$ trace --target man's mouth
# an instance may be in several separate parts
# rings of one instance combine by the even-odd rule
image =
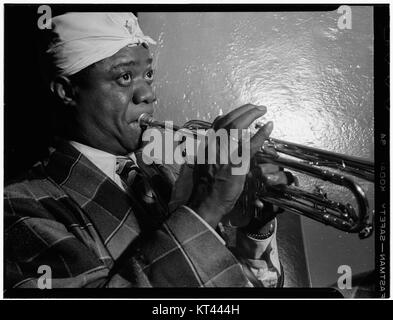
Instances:
[[[142,129],[138,121],[133,121],[128,124],[128,125],[133,131],[137,131],[142,132]]]
[[[143,133],[146,131],[147,127],[148,126],[141,126],[139,122],[138,121],[134,121],[128,124],[129,127],[133,132],[137,137],[138,135],[139,140],[142,140]]]

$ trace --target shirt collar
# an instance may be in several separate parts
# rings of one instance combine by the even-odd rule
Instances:
[[[116,156],[110,153],[88,146],[75,141],[70,141],[70,144],[80,152],[92,162],[96,166],[108,176],[113,180],[115,180],[116,172]],[[136,163],[135,153],[130,153],[132,154],[127,155]]]

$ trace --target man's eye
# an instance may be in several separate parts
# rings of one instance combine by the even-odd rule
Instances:
[[[154,74],[153,70],[151,70],[147,72],[145,76],[146,79],[149,80],[153,80],[153,76]]]
[[[126,73],[124,74],[118,78],[119,83],[122,85],[127,85],[131,84],[132,79],[132,75],[130,73]]]

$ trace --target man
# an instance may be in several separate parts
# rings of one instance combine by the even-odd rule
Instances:
[[[52,76],[51,89],[61,105],[67,110],[62,137],[51,151],[49,158],[36,164],[24,179],[6,187],[4,203],[5,219],[5,288],[39,287],[40,267],[49,267],[51,271],[51,287],[200,287],[279,286],[283,279],[275,241],[276,224],[273,212],[267,212],[269,223],[259,223],[250,216],[239,216],[235,206],[243,190],[246,175],[232,175],[233,163],[200,164],[194,168],[190,194],[170,210],[168,203],[175,204],[186,175],[166,166],[157,164],[147,165],[140,159],[142,129],[137,120],[142,113],[152,114],[155,96],[151,86],[153,81],[152,59],[148,47],[155,42],[141,31],[134,15],[121,13],[69,13],[52,19],[55,37],[48,51],[53,60],[54,72]],[[253,121],[267,112],[264,107],[245,105],[214,121],[213,130],[247,129]],[[237,234],[237,247],[229,249],[219,233],[221,222],[229,220],[242,227]],[[272,124],[268,123],[251,138],[251,156],[259,149],[272,132]],[[267,165],[261,167],[265,180],[286,184],[286,175],[273,166]]]

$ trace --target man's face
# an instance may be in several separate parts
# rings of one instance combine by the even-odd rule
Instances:
[[[77,139],[82,142],[95,148],[119,155],[127,154],[139,148],[142,131],[137,121],[142,112],[152,114],[155,96],[151,86],[153,81],[152,59],[146,46],[140,46],[125,47],[114,55],[101,61],[86,69],[82,79],[76,87],[76,103]]]

